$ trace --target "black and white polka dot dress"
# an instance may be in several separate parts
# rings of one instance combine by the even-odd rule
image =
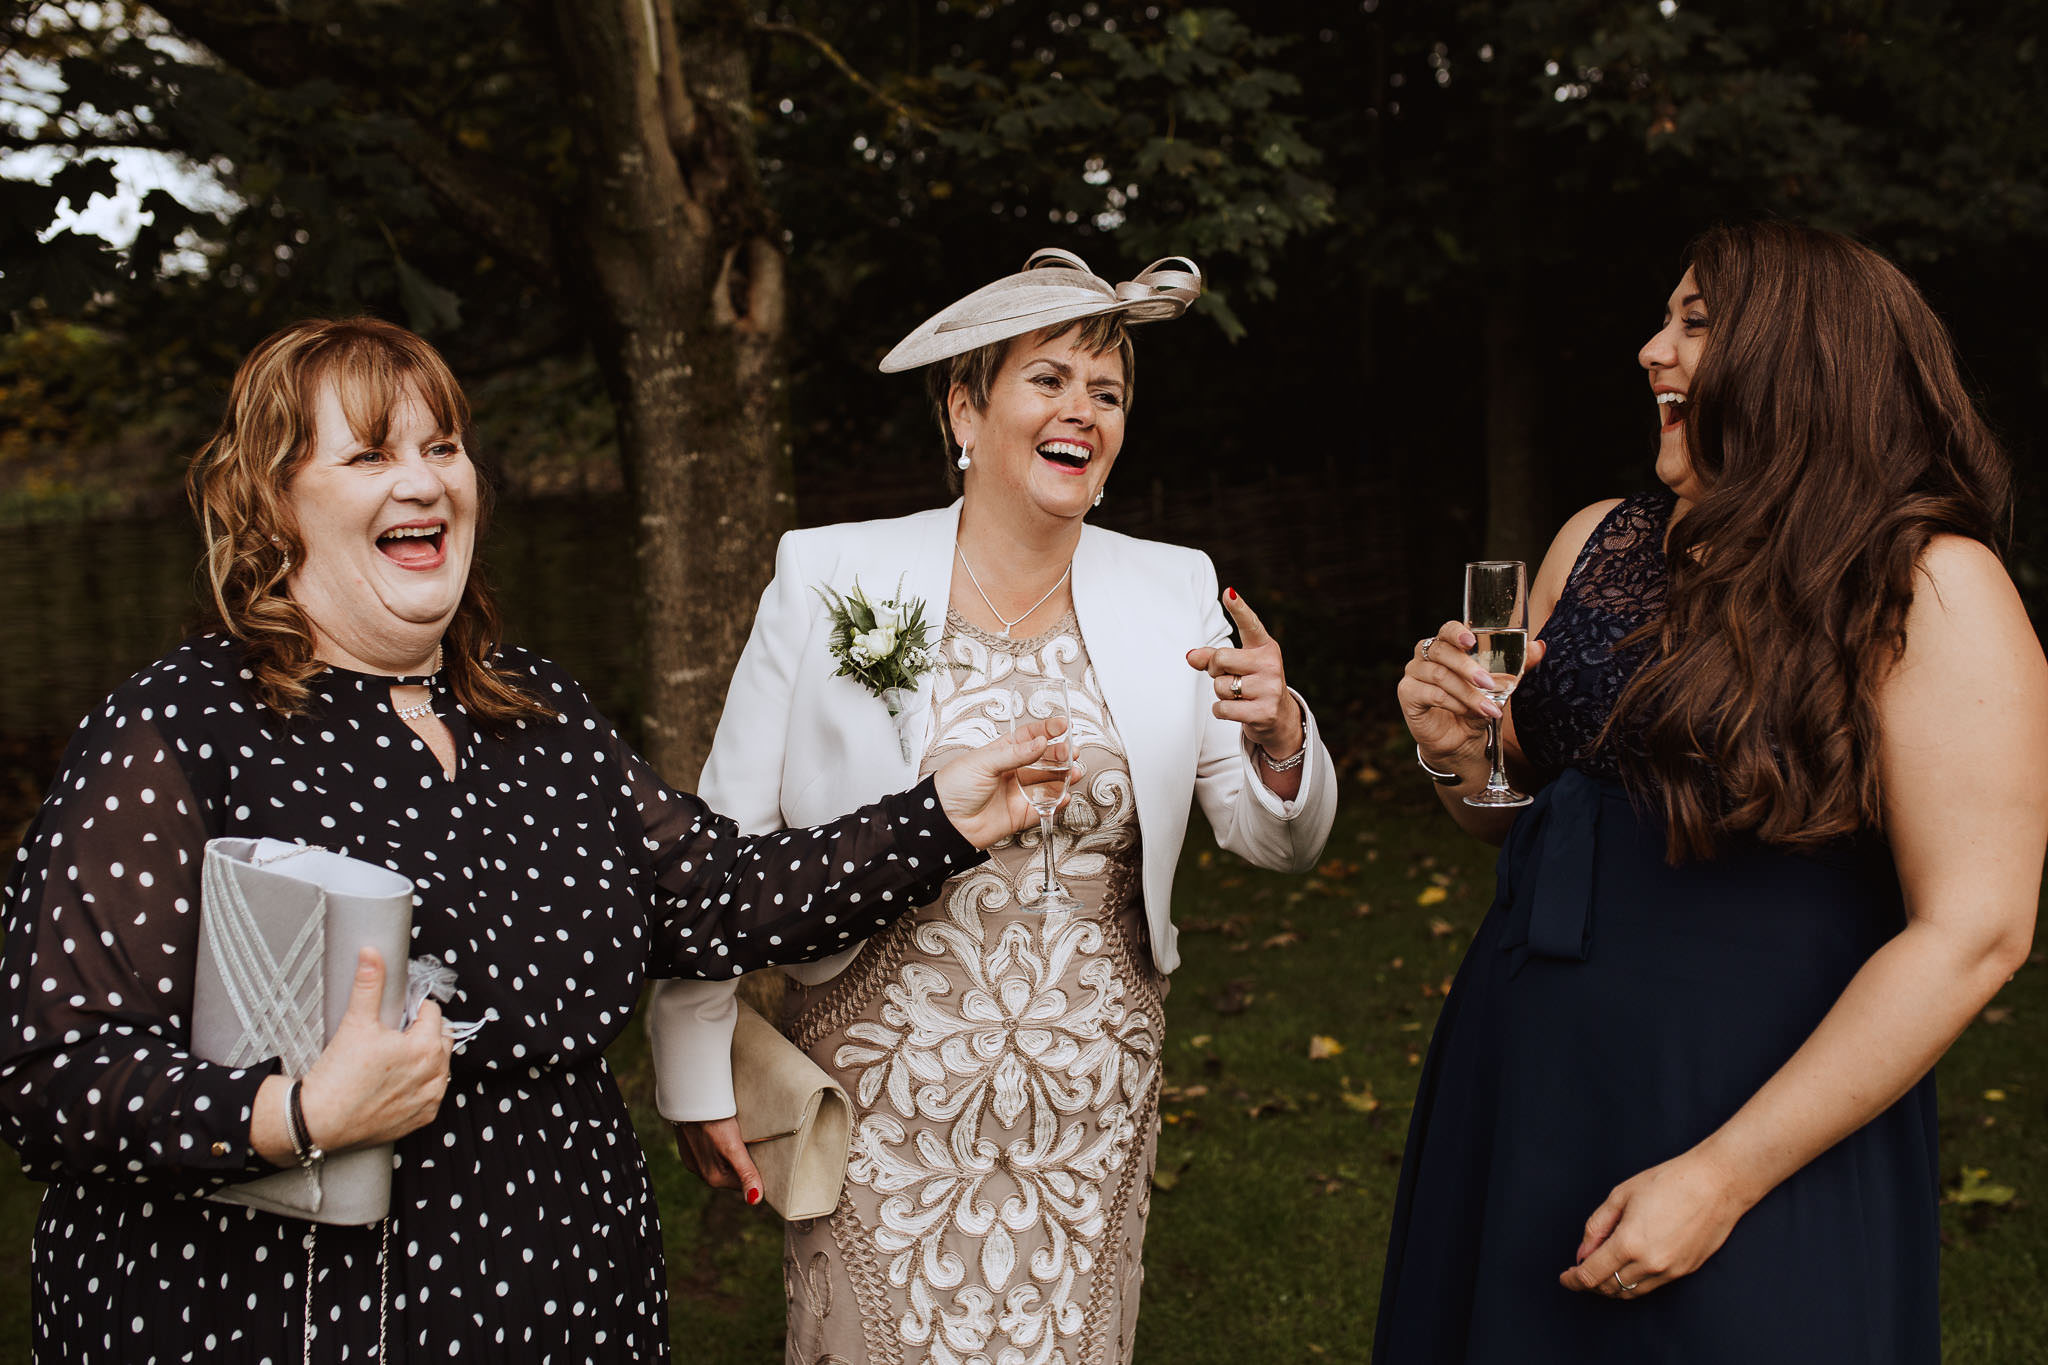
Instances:
[[[495,736],[470,724],[440,679],[427,680],[460,755],[453,779],[389,706],[390,678],[331,670],[314,679],[314,713],[289,722],[251,699],[234,644],[213,635],[192,640],[128,682],[80,728],[7,884],[0,976],[0,1129],[32,1176],[49,1182],[32,1257],[39,1361],[298,1361],[307,1357],[307,1224],[197,1197],[224,1183],[271,1170],[249,1145],[251,1102],[269,1068],[228,1069],[187,1054],[203,843],[222,835],[303,840],[395,868],[415,880],[414,952],[436,954],[460,974],[449,1018],[488,1021],[454,1060],[452,1084],[436,1122],[398,1142],[389,1227],[318,1229],[310,1298],[311,1360],[360,1361],[393,1362],[667,1360],[665,1280],[656,1215],[639,1146],[601,1053],[627,1023],[645,976],[717,976],[830,954],[880,927],[980,858],[938,810],[930,782],[823,827],[746,838],[694,798],[668,788],[616,735],[559,667],[515,650],[501,661],[562,716]]]

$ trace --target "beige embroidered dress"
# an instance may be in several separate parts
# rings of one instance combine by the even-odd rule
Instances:
[[[789,1361],[796,1365],[1113,1365],[1129,1360],[1142,1278],[1140,1259],[1156,1145],[1164,983],[1144,945],[1138,825],[1128,764],[1072,612],[1049,632],[1024,642],[987,634],[950,612],[940,654],[927,773],[955,752],[1000,737],[1055,673],[1065,674],[1084,775],[1054,826],[1056,874],[1081,908],[1042,914],[1020,903],[1041,882],[1042,852],[1036,828],[995,845],[990,861],[945,883],[938,900],[876,936],[840,978],[792,993],[786,1029],[853,1097],[854,1132],[845,1193],[833,1216],[790,1224],[786,1256]]]

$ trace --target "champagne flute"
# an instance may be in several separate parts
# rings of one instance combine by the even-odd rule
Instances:
[[[1497,706],[1503,706],[1518,684],[1525,665],[1528,635],[1526,568],[1522,561],[1485,561],[1466,564],[1463,618],[1477,640],[1472,653],[1494,682],[1482,691]],[[1486,747],[1490,774],[1481,792],[1463,797],[1465,804],[1478,807],[1521,807],[1534,799],[1511,788],[1506,778],[1499,719],[1488,718]]]
[[[1059,720],[1066,726],[1036,763],[1019,773],[1019,782],[1039,820],[1044,873],[1036,894],[1024,894],[1019,898],[1023,907],[1041,913],[1078,910],[1079,904],[1057,879],[1053,854],[1053,820],[1079,767],[1078,750],[1075,744],[1068,687],[1064,673],[1055,669],[1052,676],[1026,693],[1010,724],[1013,731],[1032,720]]]

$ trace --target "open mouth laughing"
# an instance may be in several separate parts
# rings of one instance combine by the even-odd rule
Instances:
[[[1092,448],[1083,442],[1062,439],[1044,442],[1038,446],[1036,452],[1040,458],[1066,473],[1077,474],[1085,472],[1092,458]]]
[[[409,570],[426,571],[437,568],[444,562],[446,554],[447,524],[445,520],[434,519],[411,522],[388,528],[377,537],[376,545],[380,553],[398,566]]]
[[[1689,397],[1684,393],[1674,390],[1662,390],[1655,393],[1655,400],[1662,410],[1661,414],[1662,430],[1668,432],[1682,425],[1685,420],[1685,409]]]

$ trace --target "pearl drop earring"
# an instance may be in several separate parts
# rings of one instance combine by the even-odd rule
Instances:
[[[1093,498],[1091,505],[1093,507],[1099,507],[1104,499],[1105,489],[1099,487]]]
[[[969,469],[972,463],[971,453],[964,445],[955,463],[958,469],[963,472]]]

